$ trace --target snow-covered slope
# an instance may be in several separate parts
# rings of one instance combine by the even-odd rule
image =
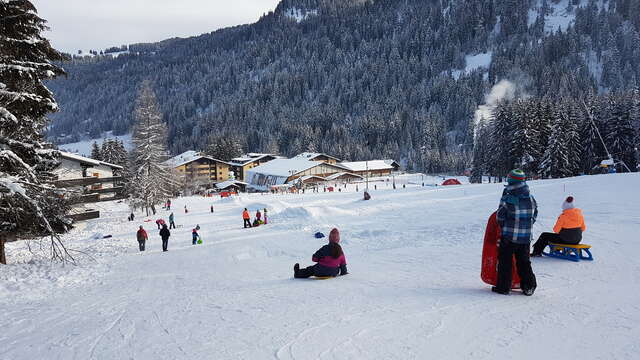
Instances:
[[[58,145],[59,148],[66,151],[78,154],[84,156],[91,156],[91,151],[93,143],[96,142],[100,146],[104,140],[108,138],[111,139],[117,139],[123,142],[125,149],[130,150],[134,147],[133,146],[131,134],[116,136],[111,135],[111,132],[107,132],[105,136],[101,138],[88,140],[72,143]]]
[[[535,228],[535,236],[552,228],[564,197],[572,194],[586,215],[587,229],[583,242],[592,244],[595,261],[575,263],[551,258],[532,259],[539,286],[533,297],[496,295],[479,279],[482,238],[487,217],[496,208],[503,185],[495,184],[421,188],[410,183],[393,191],[387,182],[379,182],[367,203],[351,188],[335,193],[288,195],[248,195],[232,199],[184,198],[174,200],[176,219],[181,228],[172,231],[168,253],[162,253],[155,225],[140,214],[136,222],[127,222],[125,204],[104,204],[103,218],[90,222],[66,236],[69,246],[94,253],[95,260],[84,259],[80,267],[61,267],[33,258],[22,243],[10,243],[8,249],[10,265],[0,269],[0,329],[0,358],[5,359],[334,359],[568,359],[635,359],[640,349],[640,308],[638,304],[640,260],[637,232],[640,225],[639,174],[619,174],[530,182],[541,209]],[[292,264],[310,265],[311,254],[326,241],[311,236],[317,231],[328,233],[331,227],[339,227],[351,274],[326,281],[292,279]],[[245,206],[252,210],[268,207],[270,225],[243,230],[241,212]],[[134,231],[142,223],[152,236],[146,253],[137,252]],[[191,246],[190,230],[200,223],[204,245]],[[208,212],[213,203],[216,213]]]

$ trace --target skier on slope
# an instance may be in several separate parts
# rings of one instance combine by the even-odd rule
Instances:
[[[138,230],[136,234],[137,240],[139,244],[139,248],[140,252],[145,251],[145,245],[147,238],[148,240],[148,235],[146,231],[144,229],[142,225],[140,225]]]
[[[533,251],[530,256],[537,257],[541,256],[542,252],[549,242],[574,245],[579,243],[582,239],[582,234],[586,229],[584,218],[581,210],[575,207],[573,196],[568,196],[562,205],[563,211],[557,220],[553,229],[554,233],[545,232],[540,235],[533,247]]]
[[[335,228],[331,230],[329,237],[329,243],[318,250],[312,257],[312,261],[318,263],[314,265],[303,269],[302,270],[297,262],[294,266],[294,278],[308,278],[312,276],[323,277],[335,277],[339,275],[347,275],[346,259],[343,250],[339,244],[340,240],[340,235],[338,229]]]
[[[262,224],[262,220],[261,219],[262,215],[259,209],[256,212],[255,217],[259,224]]]
[[[159,233],[159,236],[160,234],[162,240],[162,244],[163,252],[166,252],[168,247],[168,240],[171,234],[166,224],[165,223]]]
[[[498,259],[498,274],[496,286],[492,287],[492,291],[506,295],[510,292],[512,280],[512,258],[515,254],[517,270],[521,280],[520,286],[524,294],[528,296],[533,294],[537,285],[535,276],[532,270],[529,256],[529,252],[533,225],[536,220],[538,212],[536,200],[530,193],[525,174],[522,170],[516,169],[510,172],[507,177],[508,184],[505,188],[502,195],[497,213],[497,220],[501,230],[501,235]]]

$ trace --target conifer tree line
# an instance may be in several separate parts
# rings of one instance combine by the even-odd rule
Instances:
[[[410,169],[431,172],[460,171],[469,166],[473,141],[472,122],[475,110],[491,87],[502,79],[520,82],[529,95],[539,98],[581,98],[590,93],[612,93],[628,91],[640,85],[640,1],[618,0],[462,0],[395,0],[373,1],[333,0],[283,0],[275,11],[264,16],[257,23],[225,29],[195,37],[129,46],[130,55],[77,58],[64,66],[74,76],[51,83],[64,109],[56,116],[50,135],[70,142],[96,137],[109,130],[118,135],[130,132],[134,123],[133,106],[139,82],[150,77],[168,128],[168,148],[173,155],[188,150],[205,150],[218,135],[236,134],[244,151],[277,153],[288,157],[304,151],[325,152],[346,160],[394,158]],[[469,64],[466,57],[490,53],[491,61],[489,68],[464,71]],[[553,11],[573,17],[572,25],[559,29],[549,14]],[[299,22],[286,15],[293,7],[309,16]]]
[[[513,168],[521,168],[532,178],[559,178],[600,172],[598,165],[608,157],[600,136],[614,160],[625,162],[616,166],[616,171],[638,171],[640,130],[640,91],[634,90],[623,93],[588,97],[584,99],[566,99],[530,98],[498,103],[490,119],[481,119],[476,127],[476,132],[473,159],[472,181],[480,182],[481,176],[490,176],[499,181]]]
[[[57,232],[67,230],[71,222],[66,216],[69,204],[62,197],[63,193],[53,185],[54,176],[51,171],[58,165],[59,152],[44,140],[43,134],[48,123],[47,115],[58,110],[58,106],[52,94],[42,82],[64,74],[63,69],[53,63],[65,59],[63,55],[51,47],[49,41],[40,34],[47,29],[46,21],[39,17],[33,4],[26,0],[0,0],[0,263],[6,263],[4,241],[23,238],[48,236],[50,240],[49,254],[52,258],[66,261],[72,258],[58,237]]]
[[[91,158],[120,166],[126,168],[128,164],[128,159],[129,155],[122,141],[118,139],[105,138],[100,147],[95,141],[92,145]]]

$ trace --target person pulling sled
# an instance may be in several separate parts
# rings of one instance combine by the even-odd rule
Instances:
[[[537,204],[534,197],[530,193],[523,170],[515,169],[508,174],[507,180],[508,184],[505,188],[502,195],[497,213],[497,221],[501,229],[501,235],[498,259],[498,274],[496,286],[492,287],[492,291],[501,294],[508,295],[510,291],[512,282],[512,258],[515,254],[517,272],[520,277],[520,286],[524,294],[528,296],[533,295],[537,285],[535,276],[531,267],[529,252],[533,226],[538,214]]]

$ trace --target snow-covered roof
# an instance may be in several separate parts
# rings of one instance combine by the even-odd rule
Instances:
[[[239,157],[233,158],[229,163],[234,166],[242,166],[247,164],[248,163],[261,160],[266,157],[273,157],[277,159],[282,158],[282,157],[275,155],[271,154],[249,153]]]
[[[368,171],[383,170],[393,170],[393,167],[384,160],[372,160],[368,161],[348,162],[339,163],[339,165],[353,171],[365,171],[370,170]]]
[[[307,152],[303,152],[295,156],[294,158],[301,158],[309,160],[312,160],[320,156],[324,156],[333,159],[337,161],[341,160],[337,158],[323,153]]]
[[[79,162],[96,166],[100,166],[102,165],[113,168],[118,169],[123,169],[123,167],[121,166],[102,161],[82,156],[77,154],[61,151],[60,150],[61,157],[66,158],[66,159]]]
[[[394,165],[399,167],[400,165],[399,163],[392,159],[384,159],[386,160],[382,160],[386,163],[392,166],[394,166]]]
[[[187,162],[190,162],[197,159],[201,157],[200,153],[196,151],[192,150],[190,150],[171,158],[165,161],[164,164],[174,167],[181,166],[177,164],[183,164]]]
[[[341,172],[339,173],[333,174],[329,176],[326,177],[326,180],[331,181],[333,180],[341,177],[347,175],[359,178],[363,179],[362,178],[362,176],[355,174],[347,172]]]
[[[304,182],[308,181],[306,180],[315,179],[313,178],[323,181],[327,180],[326,179],[320,176],[314,175],[306,175],[299,178],[299,180],[303,182]]]
[[[282,177],[288,177],[294,174],[301,172],[319,165],[323,165],[323,162],[311,161],[300,158],[293,158],[291,159],[276,159],[256,167],[249,170],[250,173],[257,173]]]
[[[248,185],[247,183],[239,181],[233,180],[228,180],[226,181],[220,182],[215,184],[215,187],[219,189],[223,189],[233,185],[237,186],[240,185]]]
[[[176,168],[200,159],[204,158],[213,161],[217,162],[231,165],[230,163],[208,156],[204,155],[200,155],[200,154],[194,151],[188,151],[184,153],[168,160],[164,162],[164,164]]]

